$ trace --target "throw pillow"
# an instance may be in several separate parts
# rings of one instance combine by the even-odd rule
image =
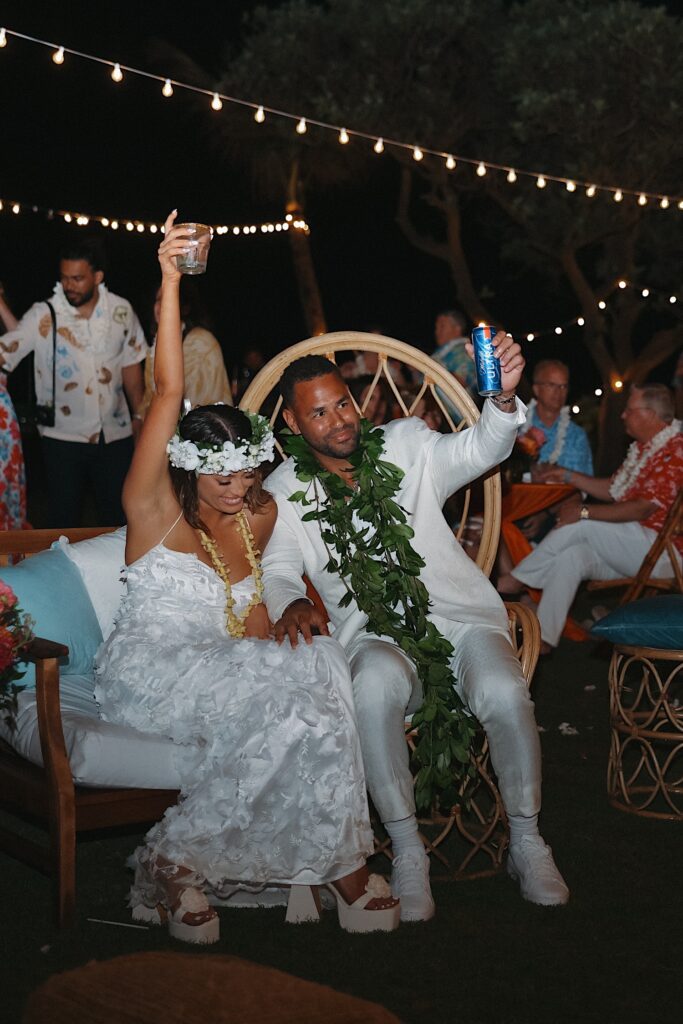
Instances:
[[[591,634],[614,643],[668,650],[683,650],[683,594],[672,594],[638,600],[617,609],[594,624],[591,630]]]

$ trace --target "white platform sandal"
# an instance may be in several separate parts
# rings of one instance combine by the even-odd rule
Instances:
[[[392,906],[382,909],[365,909],[373,899],[392,899],[391,887],[381,875],[370,874],[365,891],[354,903],[348,904],[332,883],[324,887],[335,898],[340,926],[348,932],[367,933],[374,931],[390,931],[397,928],[400,920],[400,903],[398,899]],[[289,923],[315,922],[320,920],[320,910],[312,889],[308,886],[292,886],[285,920]]]
[[[132,918],[136,921],[161,925],[167,923],[170,936],[186,943],[201,944],[211,944],[219,941],[220,925],[218,914],[210,906],[206,895],[200,890],[189,887],[182,890],[175,909],[171,910],[162,904],[150,907],[143,903],[138,903],[132,907]],[[211,916],[204,921],[194,924],[187,923],[183,919],[186,914],[201,914],[207,911],[212,911]]]

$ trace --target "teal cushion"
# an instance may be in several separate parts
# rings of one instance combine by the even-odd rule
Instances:
[[[95,612],[77,567],[59,548],[44,551],[13,566],[0,567],[0,577],[16,594],[20,608],[33,618],[35,635],[69,646],[69,657],[60,660],[63,669],[71,674],[91,675],[95,653],[102,640],[102,635]],[[25,676],[19,681],[19,686],[30,687],[35,686],[35,667],[29,663]]]
[[[633,602],[617,609],[593,625],[591,634],[614,643],[635,646],[643,646],[667,650],[683,650],[683,593],[653,597]]]

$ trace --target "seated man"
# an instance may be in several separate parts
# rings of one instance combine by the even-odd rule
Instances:
[[[422,687],[416,666],[396,642],[397,633],[410,644],[419,629],[409,624],[409,609],[432,628],[440,644],[447,640],[446,675],[457,680],[456,689],[487,732],[492,760],[510,824],[509,873],[520,880],[523,897],[546,906],[565,903],[569,893],[538,830],[541,782],[540,745],[531,702],[519,662],[512,651],[505,608],[489,581],[459,546],[440,511],[447,497],[499,463],[509,453],[523,415],[516,405],[515,391],[524,363],[519,346],[501,332],[494,338],[502,369],[503,393],[487,400],[477,425],[456,434],[440,435],[415,418],[396,419],[368,437],[337,368],[322,356],[308,356],[291,363],[281,378],[285,420],[296,437],[288,443],[294,455],[270,475],[265,485],[277,499],[279,518],[263,558],[264,595],[277,638],[310,642],[312,627],[327,633],[325,617],[306,599],[302,573],[306,573],[326,605],[335,638],[345,647],[350,662],[367,783],[372,799],[393,844],[392,888],[401,898],[401,920],[425,921],[435,914],[429,884],[429,862],[418,834],[413,783],[404,733],[404,718],[422,704]],[[401,526],[401,549],[412,570],[403,572],[396,547],[362,559],[378,532],[383,533],[385,515],[404,509],[411,531]],[[338,569],[349,557],[360,558],[360,576],[373,582],[363,593]],[[402,589],[402,599],[384,609],[381,597],[367,598],[376,586],[383,594],[391,587]],[[392,638],[372,624],[392,620]]]
[[[572,484],[602,503],[587,505],[565,505],[558,515],[557,526],[511,573],[499,578],[498,591],[504,594],[516,592],[522,584],[544,591],[537,609],[545,652],[556,646],[579,584],[586,579],[616,579],[635,576],[683,483],[683,439],[680,421],[674,420],[672,395],[664,384],[633,386],[622,416],[628,433],[634,440],[620,469],[610,478],[596,478],[574,471],[558,470],[556,479]],[[673,570],[665,553],[654,568],[653,576],[668,576]]]

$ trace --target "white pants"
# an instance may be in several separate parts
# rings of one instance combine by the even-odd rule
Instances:
[[[452,663],[458,691],[484,728],[488,738],[492,763],[506,810],[509,814],[531,816],[540,810],[541,770],[540,746],[533,705],[518,661],[507,638],[491,627],[466,624],[450,625],[448,638],[456,649]],[[404,726],[405,715],[416,711],[422,700],[421,685],[412,662],[394,643],[361,633],[347,650],[351,667],[360,738],[368,789],[382,822],[399,820],[415,813],[414,793]]]
[[[552,531],[541,542],[535,550],[512,569],[513,576],[526,585],[543,591],[537,612],[543,640],[555,647],[558,643],[569,611],[580,583],[586,579],[606,580],[632,576],[636,574],[646,554],[656,537],[656,531],[644,528],[639,522],[617,523],[584,520]],[[652,575],[662,577],[673,574],[669,556],[665,552],[657,562]]]

